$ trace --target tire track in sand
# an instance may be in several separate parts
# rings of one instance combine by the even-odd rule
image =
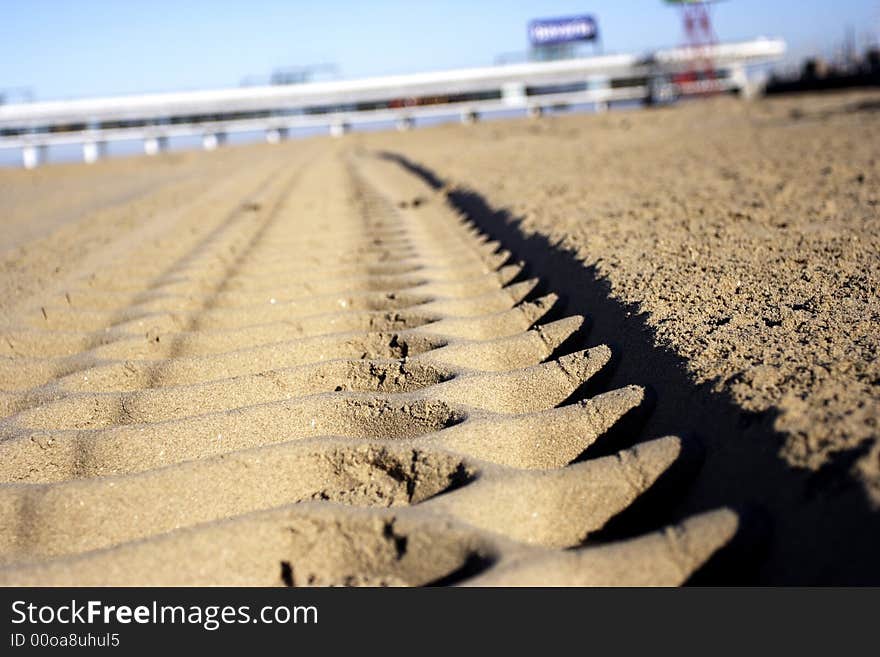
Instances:
[[[686,483],[700,458],[693,444],[674,436],[647,441],[610,456],[590,458],[590,446],[626,428],[626,419],[645,405],[645,391],[635,386],[597,392],[612,353],[605,345],[567,354],[563,344],[585,321],[579,315],[550,321],[555,295],[533,298],[537,280],[520,280],[521,267],[416,179],[387,161],[337,152],[312,161],[301,173],[274,177],[209,237],[139,289],[136,282],[150,263],[121,263],[68,292],[73,302],[22,325],[10,337],[17,347],[0,374],[10,411],[0,424],[0,517],[0,583],[11,584],[535,584],[680,584],[733,541],[741,529],[736,512],[713,510],[667,527],[614,542],[590,538],[672,481]]]

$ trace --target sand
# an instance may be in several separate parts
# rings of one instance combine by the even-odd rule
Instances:
[[[663,110],[439,127],[402,134],[363,134],[179,155],[0,172],[5,228],[0,365],[0,584],[467,585],[670,585],[711,582],[861,583],[876,582],[878,480],[876,139],[878,126],[868,94],[742,103],[725,98]]]
[[[697,381],[712,381],[717,389],[730,391],[737,403],[748,410],[780,409],[777,428],[789,435],[784,452],[790,464],[818,469],[837,451],[872,442],[877,466],[878,354],[880,218],[880,125],[877,93],[740,102],[723,99],[670,110],[548,120],[501,127],[487,123],[472,131],[466,158],[455,140],[439,138],[439,131],[381,143],[434,170],[449,184],[472,188],[523,221],[522,230],[541,233],[576,255],[610,282],[612,295],[645,313],[658,341],[684,356]],[[865,481],[880,502],[880,470],[865,463]]]

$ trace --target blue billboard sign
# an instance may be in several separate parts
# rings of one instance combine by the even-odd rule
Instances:
[[[541,46],[554,45],[582,41],[590,41],[598,38],[598,28],[596,19],[589,15],[547,19],[537,19],[530,22],[528,26],[528,32],[530,41],[533,46]]]

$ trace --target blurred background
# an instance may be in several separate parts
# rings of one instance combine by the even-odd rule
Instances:
[[[242,2],[211,0],[132,2],[36,0],[3,0],[0,27],[0,120],[3,108],[36,102],[108,96],[352,80],[368,77],[516,64],[530,61],[646,53],[691,43],[683,15],[689,8],[660,0],[640,0],[631,2],[546,0],[539,2],[488,0],[480,2],[300,2],[265,0]],[[731,0],[706,6],[712,25],[705,42],[740,42],[764,36],[783,39],[787,50],[750,74],[778,83],[868,70],[880,26],[879,0]],[[528,29],[534,19],[588,15],[595,21],[596,33],[593,38],[537,49]],[[8,123],[1,137],[19,139],[0,150],[0,163],[20,165],[22,137],[55,128],[29,123],[16,133],[19,124]],[[82,143],[53,144],[51,156],[45,149],[33,157],[55,160],[82,158]],[[141,152],[141,139],[120,139],[100,144],[100,154]],[[180,135],[170,147],[185,148],[204,144],[204,134]],[[242,130],[222,136],[231,141],[262,139],[263,130]],[[378,120],[365,127],[385,129],[394,125]],[[576,101],[565,108],[578,110]]]

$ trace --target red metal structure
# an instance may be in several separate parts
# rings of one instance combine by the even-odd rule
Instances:
[[[667,3],[678,5],[682,15],[684,39],[683,46],[689,49],[693,54],[686,68],[677,75],[674,80],[677,84],[689,93],[711,93],[717,90],[715,66],[712,57],[712,49],[718,42],[712,23],[711,12],[712,0],[666,0]]]

